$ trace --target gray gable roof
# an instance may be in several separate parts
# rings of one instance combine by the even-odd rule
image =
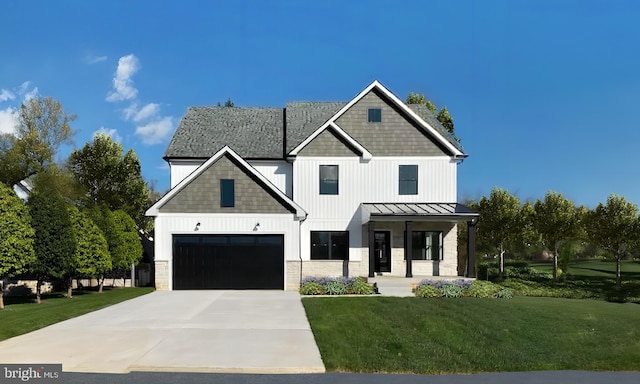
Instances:
[[[209,158],[226,145],[230,147],[243,158],[266,158],[271,159],[282,158],[283,151],[284,129],[283,125],[284,113],[282,108],[247,108],[225,107],[210,107],[190,107],[178,126],[165,154],[165,158]]]
[[[286,107],[286,122],[287,126],[286,151],[288,154],[343,107],[348,103],[346,102],[289,102]]]
[[[439,132],[453,145],[462,152],[464,152],[463,148],[447,130],[437,119],[435,115],[423,104],[407,104],[408,107],[428,124]]]
[[[243,158],[264,159],[282,159],[343,107],[348,102],[291,102],[286,104],[286,109],[278,108],[249,108],[206,106],[189,108],[180,123],[165,153],[165,158],[209,158],[226,145],[230,147]],[[407,104],[411,109],[426,122],[439,132],[458,149],[462,152],[462,147],[448,132],[423,104]],[[285,147],[283,152],[283,143],[286,139]]]

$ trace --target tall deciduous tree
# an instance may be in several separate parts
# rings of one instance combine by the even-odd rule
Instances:
[[[33,247],[34,231],[30,224],[31,219],[27,208],[13,190],[7,186],[0,184],[0,309],[4,309],[4,302],[3,298],[4,288],[2,284],[4,278],[9,277],[24,272],[28,266],[35,260],[35,256]]]
[[[85,212],[90,219],[96,224],[105,238],[112,267],[117,264],[118,252],[122,249],[120,236],[117,230],[112,211],[104,204],[89,206],[85,211]],[[98,277],[99,287],[98,291],[101,293],[103,290],[104,281],[107,271]]]
[[[535,206],[535,218],[533,222],[537,231],[541,236],[543,244],[549,251],[553,252],[553,279],[556,280],[558,275],[558,259],[562,243],[576,238],[579,234],[579,217],[574,203],[570,200],[564,197],[559,193],[548,191],[543,200],[536,201]]]
[[[123,155],[123,147],[108,136],[99,134],[94,137],[93,143],[86,143],[82,149],[73,151],[69,159],[69,166],[79,183],[86,188],[87,194],[85,203],[89,205],[106,204],[111,211],[122,209],[132,217],[140,228],[145,228],[148,221],[144,214],[149,204],[149,193],[141,174],[140,162],[134,151],[130,150]]]
[[[624,197],[616,195],[610,195],[605,205],[601,203],[592,211],[587,220],[587,232],[594,243],[605,250],[611,252],[616,260],[616,283],[619,287],[621,283],[621,262],[629,250],[636,245],[640,239],[640,226],[638,214],[638,208],[636,204],[627,201]]]
[[[410,92],[406,99],[406,104],[424,104],[427,108],[437,119],[459,144],[460,140],[455,134],[454,128],[454,122],[452,117],[446,107],[444,107],[438,111],[437,106],[432,102],[426,99],[424,94],[419,94]]]
[[[107,242],[100,228],[85,214],[79,211],[76,207],[70,206],[69,213],[73,227],[74,233],[77,240],[77,246],[74,254],[72,267],[67,273],[68,285],[68,296],[72,295],[70,279],[74,277],[95,278],[99,279],[112,269],[112,261],[109,252]]]
[[[34,98],[25,102],[20,109],[15,135],[5,134],[0,138],[0,181],[10,186],[32,175],[47,169],[52,162],[61,144],[72,142],[73,132],[70,123],[75,120],[76,116],[65,112],[60,102],[50,97],[44,98]]]
[[[52,278],[63,278],[72,265],[77,243],[67,209],[67,205],[59,194],[50,186],[45,181],[36,179],[34,188],[30,195],[27,203],[31,216],[31,224],[35,231],[35,238],[34,247],[36,258],[30,269],[37,277],[36,300],[40,304],[41,287],[43,282]]]

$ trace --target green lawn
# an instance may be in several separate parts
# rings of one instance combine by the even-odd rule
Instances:
[[[121,288],[105,289],[103,293],[98,293],[90,291],[74,291],[74,297],[70,299],[65,298],[62,294],[58,293],[43,295],[42,304],[35,304],[34,296],[5,297],[5,310],[0,311],[0,340],[2,340],[36,330],[61,321],[68,319],[152,292],[154,288]]]
[[[371,372],[408,372],[429,374],[545,370],[640,370],[640,306],[635,304],[620,304],[601,301],[518,297],[511,300],[466,298],[460,299],[437,299],[370,297],[366,298],[304,298],[303,302],[325,365],[329,371]]]

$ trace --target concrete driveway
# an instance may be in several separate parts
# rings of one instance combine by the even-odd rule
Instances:
[[[325,371],[319,352],[297,292],[271,291],[173,291],[169,292],[155,292],[30,333],[0,342],[0,363],[63,363],[63,371],[80,372],[124,373],[132,371],[282,373],[312,373]]]

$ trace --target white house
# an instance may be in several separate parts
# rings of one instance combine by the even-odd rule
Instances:
[[[469,225],[469,260],[473,263],[473,233],[478,214],[457,203],[456,170],[466,155],[424,105],[408,105],[375,80],[349,102],[293,102],[281,108],[191,107],[181,121],[164,156],[171,168],[171,190],[146,212],[155,218],[156,288],[160,290],[185,289],[297,289],[303,276],[373,276],[381,274],[396,276],[457,276],[457,224]],[[467,268],[468,276],[473,276],[473,268]]]

